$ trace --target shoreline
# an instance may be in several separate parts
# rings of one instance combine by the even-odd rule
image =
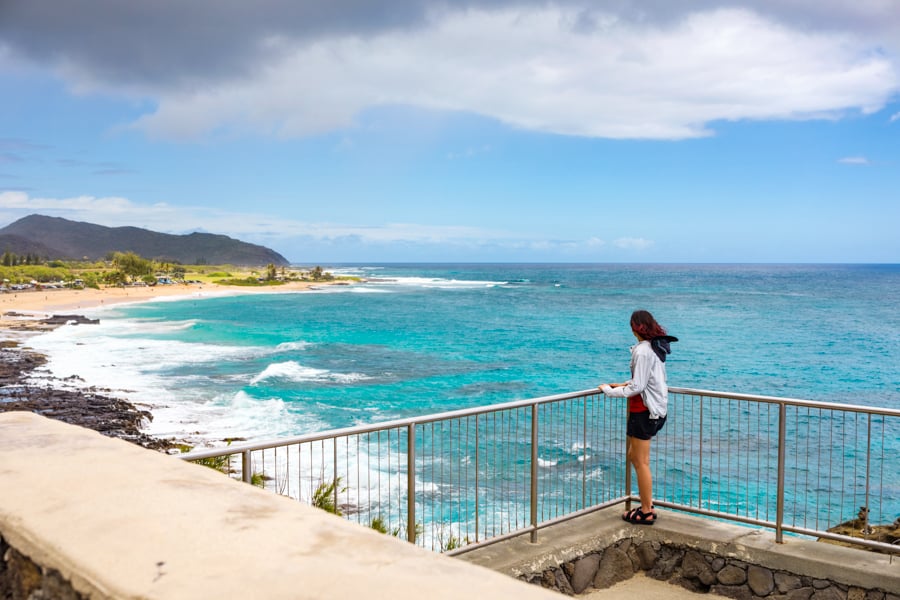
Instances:
[[[153,436],[142,431],[145,420],[152,420],[153,416],[148,410],[142,410],[127,400],[115,397],[112,390],[89,387],[75,389],[64,380],[56,378],[48,380],[48,385],[34,385],[27,382],[31,374],[45,364],[46,356],[32,350],[19,341],[8,339],[0,341],[0,412],[15,411],[25,411],[91,429],[108,436],[125,440],[146,448],[166,452],[178,446],[177,441]]]
[[[0,294],[0,328],[6,319],[6,313],[10,312],[40,315],[60,311],[90,310],[118,304],[150,301],[164,298],[174,300],[178,299],[201,298],[229,295],[246,295],[266,293],[280,293],[304,291],[323,285],[347,285],[343,282],[289,282],[279,286],[262,286],[258,287],[211,284],[177,284],[150,286],[87,288],[78,290],[66,289],[53,289],[10,292]]]
[[[34,290],[0,294],[0,411],[27,411],[81,426],[158,451],[169,452],[181,446],[181,440],[153,436],[143,432],[146,421],[154,419],[150,411],[116,395],[115,390],[92,388],[75,388],[62,379],[50,378],[45,386],[27,383],[31,373],[46,363],[46,357],[28,347],[28,339],[73,321],[89,328],[93,319],[86,319],[83,312],[93,313],[96,318],[98,309],[130,303],[148,302],[160,299],[173,300],[255,294],[304,292],[325,285],[348,285],[342,282],[290,282],[280,286],[251,287],[210,284],[181,284],[157,286],[71,290],[67,289]]]

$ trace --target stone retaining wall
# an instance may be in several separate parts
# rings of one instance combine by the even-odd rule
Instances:
[[[704,593],[710,592],[738,600],[765,598],[769,600],[900,600],[900,596],[878,589],[869,589],[767,568],[693,549],[651,541],[640,542],[630,538],[625,538],[606,548],[541,572],[520,576],[525,581],[569,595],[579,594],[591,588],[603,589],[630,578],[638,571],[644,571],[652,578],[678,585],[695,592]]]
[[[68,581],[63,578],[59,572],[54,569],[43,569],[12,547],[0,535],[0,599],[7,600],[39,600],[43,599],[66,600],[86,600],[86,597],[76,592]]]

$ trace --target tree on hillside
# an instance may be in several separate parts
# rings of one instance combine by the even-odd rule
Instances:
[[[104,282],[110,285],[121,285],[126,283],[126,275],[122,271],[114,270],[103,274],[102,278]]]
[[[113,254],[112,261],[116,269],[134,281],[146,275],[152,275],[153,271],[153,267],[152,262],[139,256],[133,252],[129,252],[123,253],[117,252]]]
[[[81,274],[81,278],[83,282],[84,287],[96,289],[99,289],[99,283],[100,279],[96,273],[89,272],[85,272]]]

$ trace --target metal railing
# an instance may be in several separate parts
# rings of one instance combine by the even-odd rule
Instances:
[[[216,466],[236,477],[298,500],[334,510],[348,518],[432,549],[455,553],[525,534],[535,542],[540,529],[602,508],[635,500],[625,459],[625,403],[590,390],[261,442],[182,454],[184,460],[218,461]],[[670,388],[670,411],[665,430],[654,440],[651,464],[654,480],[654,502],[660,506],[773,529],[780,543],[785,532],[853,543],[895,553],[900,549],[885,542],[828,530],[840,524],[867,530],[871,523],[888,523],[900,516],[900,474],[889,462],[900,445],[900,410],[678,388]],[[865,523],[853,522],[865,506]]]

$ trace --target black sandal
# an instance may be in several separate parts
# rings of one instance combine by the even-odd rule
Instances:
[[[622,519],[630,523],[638,525],[653,525],[658,515],[653,511],[644,514],[640,507],[630,510],[622,515]]]

